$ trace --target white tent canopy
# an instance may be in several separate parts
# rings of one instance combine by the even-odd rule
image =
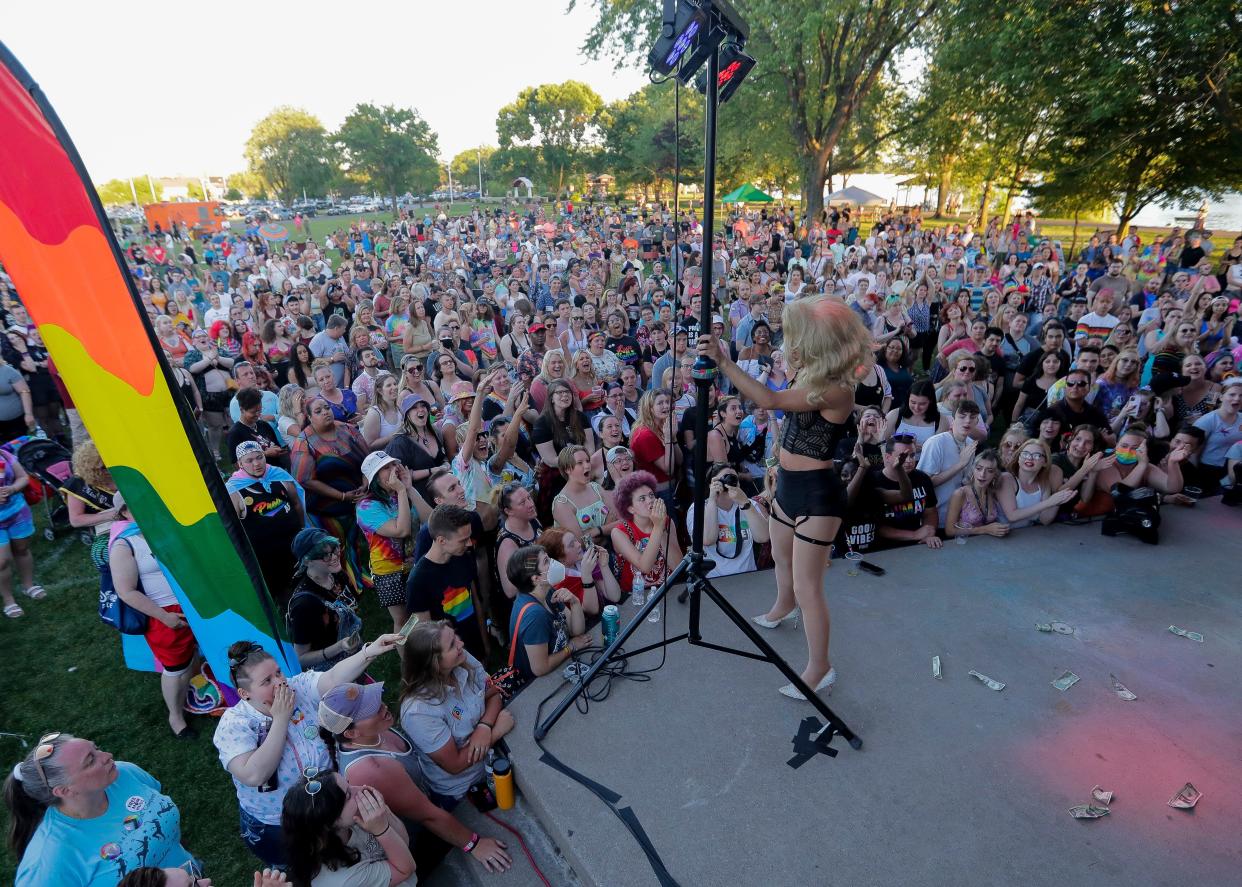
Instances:
[[[888,205],[889,201],[876,194],[854,186],[850,186],[828,194],[825,202],[829,204],[846,203],[853,204],[861,207],[866,206],[881,206]]]

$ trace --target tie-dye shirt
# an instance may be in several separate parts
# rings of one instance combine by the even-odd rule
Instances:
[[[408,543],[407,539],[398,539],[381,535],[378,531],[381,526],[398,516],[398,505],[369,497],[365,497],[356,506],[357,522],[367,542],[370,554],[370,568],[373,575],[378,576],[401,572],[404,567]]]

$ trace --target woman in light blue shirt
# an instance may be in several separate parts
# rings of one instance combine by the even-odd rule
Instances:
[[[19,861],[15,881],[16,887],[114,887],[128,872],[143,866],[178,868],[193,859],[181,844],[180,813],[174,802],[160,791],[160,782],[132,763],[119,762],[92,742],[66,733],[51,733],[41,739],[27,757],[13,768],[3,790],[12,821],[10,848]]]

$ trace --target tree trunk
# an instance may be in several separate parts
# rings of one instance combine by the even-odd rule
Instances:
[[[1075,256],[1079,227],[1079,221],[1080,211],[1075,210],[1073,220],[1073,224],[1071,245],[1066,255],[1070,257]]]
[[[941,164],[937,188],[937,202],[934,217],[939,219],[944,217],[949,191],[951,187],[954,162],[951,158],[948,158]]]
[[[827,160],[818,151],[803,155],[802,164],[801,184],[807,209],[807,219],[813,221],[817,219],[824,207],[824,186],[828,178]]]
[[[981,202],[976,226],[981,232],[984,228],[988,220],[989,206],[993,184],[992,180],[989,177],[984,183]]]

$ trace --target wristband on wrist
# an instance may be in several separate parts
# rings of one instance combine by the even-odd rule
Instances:
[[[389,831],[391,827],[391,822],[389,822],[383,831],[375,835],[376,839],[377,838],[381,837]]]
[[[485,726],[490,730],[494,729],[494,724],[483,721],[481,721],[477,724],[480,726]]]
[[[476,833],[472,833],[469,841],[461,848],[464,853],[471,853],[477,845],[479,841],[479,835]]]

